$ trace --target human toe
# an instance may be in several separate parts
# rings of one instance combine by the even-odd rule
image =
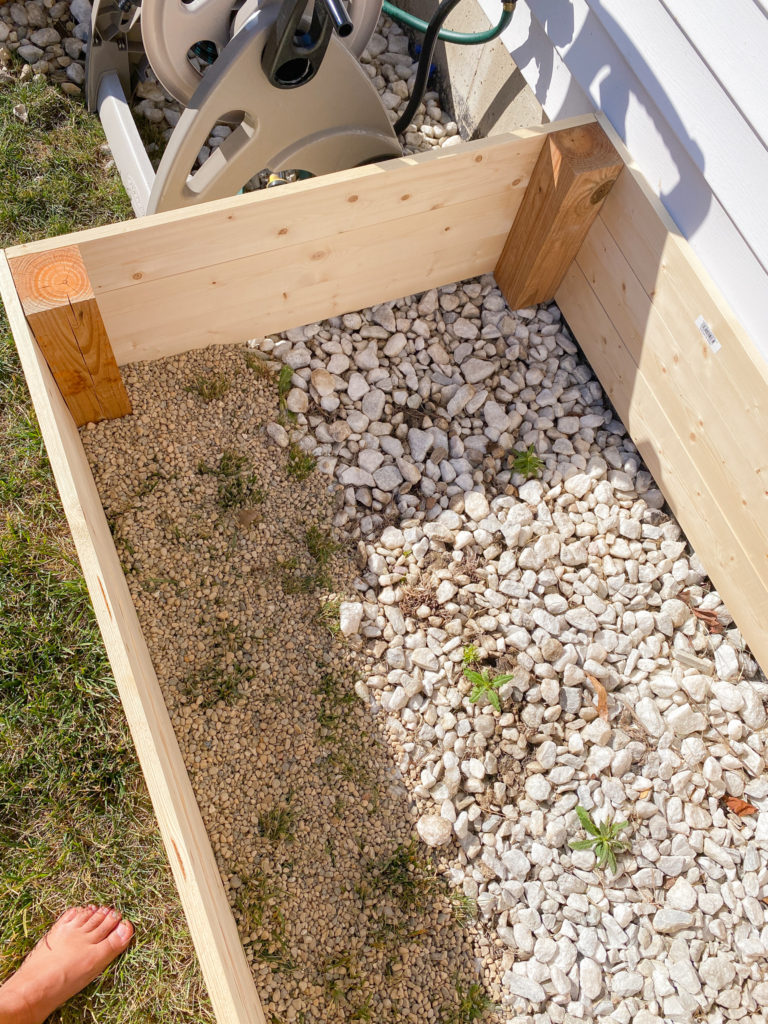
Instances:
[[[126,949],[134,935],[134,928],[131,922],[126,920],[121,920],[113,931],[108,935],[107,940],[110,944],[116,956]]]
[[[118,926],[121,920],[122,916],[118,910],[110,909],[107,913],[100,921],[96,927],[92,930],[89,937],[95,942],[101,941],[113,932]]]
[[[88,919],[83,922],[83,929],[87,932],[92,932],[101,926],[104,920],[108,918],[111,912],[110,908],[106,906],[97,906],[89,915]]]
[[[75,920],[76,918],[84,916],[85,912],[91,908],[76,906],[69,908],[60,915],[57,923],[61,924],[65,924]]]

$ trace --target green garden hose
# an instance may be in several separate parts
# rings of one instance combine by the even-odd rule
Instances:
[[[516,0],[505,0],[502,6],[501,17],[496,25],[484,31],[471,33],[458,32],[444,29],[440,30],[438,38],[443,41],[463,45],[477,45],[489,42],[498,37],[510,24]],[[423,33],[428,29],[428,23],[417,17],[397,7],[388,0],[383,0],[382,11],[390,17],[413,29]]]

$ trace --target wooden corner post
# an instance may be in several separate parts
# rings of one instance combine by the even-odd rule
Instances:
[[[108,418],[116,418],[131,412],[131,405],[121,377],[78,245],[72,245],[52,250],[8,259],[15,286],[25,314],[43,355],[77,425]]]
[[[598,123],[594,122],[554,132],[546,136],[523,200],[495,269],[496,280],[510,308],[514,310],[551,300],[579,249],[591,225],[623,166],[621,158]]]

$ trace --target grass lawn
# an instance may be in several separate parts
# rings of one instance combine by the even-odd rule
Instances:
[[[103,902],[119,907],[136,925],[136,938],[130,950],[97,982],[52,1017],[51,1021],[115,1024],[210,1022],[213,1018],[124,717],[72,545],[4,313],[0,305],[0,692],[0,982],[8,976],[59,913],[72,903]],[[22,83],[0,76],[0,247],[130,217],[130,206],[115,170],[109,168],[101,126],[80,105],[40,82]]]

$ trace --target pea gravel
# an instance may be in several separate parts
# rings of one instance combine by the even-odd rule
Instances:
[[[239,348],[222,348],[124,369],[135,415],[84,430],[83,436],[161,686],[260,993],[269,1014],[286,1021],[443,1021],[457,1000],[457,984],[468,989],[476,974],[469,932],[457,920],[464,910],[412,839],[416,808],[395,766],[379,715],[360,701],[353,688],[362,668],[359,656],[327,629],[339,617],[333,594],[349,591],[355,573],[354,548],[330,536],[334,506],[324,477],[315,471],[303,482],[288,474],[288,456],[267,437],[266,425],[277,412],[275,380],[265,378],[257,355]],[[218,468],[225,453],[241,456],[244,500],[223,509]],[[207,382],[224,395],[207,401],[198,394]],[[400,863],[416,880],[402,886]]]

